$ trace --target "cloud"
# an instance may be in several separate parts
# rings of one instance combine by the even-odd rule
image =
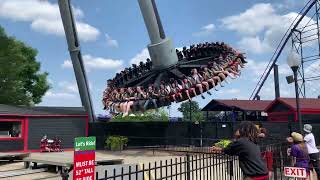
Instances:
[[[79,93],[78,91],[78,87],[76,83],[74,82],[63,81],[58,83],[59,88],[61,88],[63,92],[69,93],[73,93],[77,94]]]
[[[241,92],[240,89],[236,89],[232,88],[234,89],[229,89],[225,90],[225,93],[230,94],[239,94]]]
[[[255,61],[251,59],[247,59],[248,64],[247,62],[245,69],[244,67],[243,71],[245,71],[249,73],[244,73],[245,74],[249,74],[250,71],[251,76],[252,75],[254,75],[254,77],[258,77],[255,79],[258,79],[263,73],[265,69],[267,66],[268,62],[265,61],[261,62]],[[253,81],[254,79],[256,78],[252,78]]]
[[[238,43],[238,46],[247,51],[247,52],[251,52],[257,54],[265,52],[270,50],[271,47],[267,44],[261,41],[261,39],[257,36],[253,37],[245,37],[241,39]]]
[[[257,4],[246,10],[246,11],[239,14],[223,18],[221,21],[222,21],[223,26],[230,30],[232,30],[238,32],[242,34],[254,35],[268,27],[272,26],[277,17],[277,16],[274,9],[271,4],[266,4],[260,3],[262,4]]]
[[[83,56],[85,65],[86,65],[89,70],[92,69],[103,69],[101,70],[108,69],[113,69],[121,67],[123,65],[123,61],[121,60],[107,59],[99,57],[94,57],[88,54]]]
[[[260,54],[270,52],[276,48],[285,33],[295,19],[300,16],[295,12],[291,12],[287,14],[282,15],[276,12],[276,10],[271,4],[267,3],[262,3],[254,5],[248,9],[241,13],[236,15],[226,17],[221,19],[222,25],[225,29],[231,30],[239,33],[242,37],[238,44],[239,48],[245,51],[250,52],[256,54]],[[305,28],[306,33],[304,33],[305,41],[306,41],[311,39],[315,37],[308,37],[309,35],[316,34],[316,29],[315,21],[309,17],[305,16],[298,27],[298,28],[303,27],[308,24],[309,26]],[[305,45],[312,45],[312,43],[304,44]]]
[[[262,100],[263,99],[268,99],[273,100],[275,97],[275,93],[274,82],[272,79],[268,79],[265,83],[264,87],[261,90],[259,94]],[[280,83],[279,81],[280,87],[280,96],[283,97],[295,97],[294,89],[294,85],[292,84],[287,84],[285,78],[280,78]]]
[[[47,91],[42,99],[42,102],[38,105],[47,106],[81,106],[81,102],[78,90],[77,84],[74,82],[64,81],[60,81],[62,82],[53,83],[50,85],[54,88],[48,91]]]
[[[305,69],[305,74],[307,77],[310,76],[320,75],[320,61],[317,61],[311,64],[306,68]]]
[[[72,64],[71,60],[65,60],[61,66],[63,67],[61,68],[72,68],[73,67]]]
[[[284,10],[290,9],[299,8],[299,9],[303,7],[309,0],[283,0],[282,2],[278,3],[277,2],[274,6],[279,9]]]
[[[25,1],[17,0],[0,0],[0,17],[16,21],[26,22],[30,22],[31,29],[38,32],[46,34],[50,34],[60,36],[64,36],[64,31],[62,23],[58,5],[56,3],[52,3],[48,1],[32,0],[23,0]],[[96,40],[100,33],[98,29],[86,23],[85,23],[80,19],[84,17],[84,14],[82,10],[78,8],[73,8],[74,15],[76,19],[76,24],[80,40],[85,41],[91,41]]]
[[[237,84],[242,81],[238,79],[236,80],[229,80],[230,84],[223,83],[224,85],[224,87],[217,86],[218,90],[218,91],[211,90],[212,94],[214,94],[216,99],[248,99],[247,95],[246,94],[247,92],[242,90],[240,86],[244,84],[237,85]],[[207,95],[205,96],[207,100],[207,96],[211,101],[211,96]],[[200,96],[199,101],[202,101]],[[207,102],[205,103],[210,103],[208,102]]]
[[[46,93],[42,99],[42,102],[38,105],[43,106],[56,106],[73,107],[78,107],[82,106],[80,98],[78,94],[71,93],[67,93],[62,91],[51,91],[51,90],[47,92]]]
[[[215,25],[213,24],[209,24],[200,28],[202,29],[198,32],[193,33],[193,36],[207,36],[213,33],[215,29]]]
[[[123,61],[121,60],[108,59],[100,57],[95,57],[91,55],[87,54],[85,55],[83,55],[83,60],[85,67],[87,71],[96,70],[108,70],[117,69],[123,66]],[[63,68],[72,68],[72,64],[71,60],[65,60],[61,66]]]
[[[132,64],[139,64],[140,61],[145,62],[147,58],[150,58],[149,52],[147,48],[144,48],[141,52],[136,55],[129,61],[131,65]]]
[[[222,89],[216,92],[214,92],[218,95],[226,96],[231,97],[231,96],[235,98],[239,97],[237,96],[240,95],[241,91],[240,89],[235,88],[231,88],[229,89]],[[235,96],[237,97],[234,97]]]
[[[69,98],[75,98],[76,96],[75,94],[71,93],[59,92],[55,92],[49,91],[45,93],[45,98],[62,98],[60,99]]]
[[[113,39],[112,38],[112,37],[107,34],[105,34],[106,39],[107,43],[107,46],[117,48],[119,47],[117,40]]]
[[[244,74],[245,75],[240,77],[246,79],[244,80],[249,80],[253,82],[257,82],[260,78],[265,70],[268,64],[268,62],[266,61],[256,61],[251,59],[247,59],[248,63],[247,63],[245,68],[242,70],[242,74]],[[279,67],[278,68],[279,75],[281,76],[280,79],[282,76],[286,76],[292,74],[292,72],[288,65],[283,63],[284,64],[278,63]],[[273,69],[270,74],[273,75]]]
[[[320,61],[315,61],[317,62],[314,62],[307,67],[305,68],[305,72],[306,86],[305,84],[307,91],[307,97],[312,97],[317,98],[320,94],[320,78],[319,80],[320,74]]]

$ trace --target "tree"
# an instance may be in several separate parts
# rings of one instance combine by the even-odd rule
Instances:
[[[47,81],[48,72],[40,73],[40,63],[36,61],[37,50],[33,49],[22,42],[17,40],[13,37],[7,36],[3,28],[0,26],[0,104],[19,105],[25,105],[29,106],[40,103],[42,98],[47,91],[50,87]]]
[[[190,121],[190,107],[191,109],[191,120],[194,121],[203,121],[203,115],[199,106],[198,102],[194,101],[189,102],[188,100],[187,102],[183,102],[178,109],[183,115],[183,119],[186,121]],[[191,108],[190,106],[191,104]]]

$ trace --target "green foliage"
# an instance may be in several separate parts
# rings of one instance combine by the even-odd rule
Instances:
[[[8,37],[5,32],[3,28],[0,27],[0,104],[23,105],[28,105],[28,106],[40,103],[41,99],[50,87],[47,81],[48,72],[40,73],[40,63],[36,61],[37,51],[31,47],[28,46],[22,42],[17,40],[13,37]]]
[[[215,145],[216,147],[225,148],[228,146],[229,146],[229,144],[233,141],[231,141],[227,139],[223,139],[223,140],[218,141],[220,142],[215,143]]]
[[[169,121],[169,117],[165,110],[162,108],[157,109],[159,110],[150,110],[144,113],[135,113],[134,116],[129,116],[123,117],[120,115],[113,117],[111,121],[114,122],[151,122],[149,121],[157,122],[161,121],[161,122],[165,121],[167,122]]]
[[[199,106],[198,102],[194,101],[189,102],[188,100],[187,102],[183,102],[178,109],[183,115],[183,119],[186,121],[190,121],[190,113],[191,115],[191,120],[194,121],[202,121],[204,120],[202,111],[201,110],[199,107]],[[191,109],[191,114],[190,112]],[[191,108],[190,106],[191,104]]]
[[[105,148],[108,148],[113,151],[119,151],[123,150],[124,147],[127,146],[128,140],[128,138],[123,136],[109,136],[105,141]]]

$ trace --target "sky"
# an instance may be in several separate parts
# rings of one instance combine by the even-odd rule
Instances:
[[[303,0],[250,0],[232,1],[216,0],[156,0],[163,26],[167,36],[173,40],[175,47],[189,46],[190,44],[209,41],[222,41],[245,53],[249,62],[242,71],[240,77],[221,88],[211,96],[207,95],[205,100],[195,98],[202,108],[213,99],[248,99],[280,40],[294,18],[307,1]],[[145,59],[149,56],[146,47],[150,42],[139,7],[137,0],[72,0],[72,4],[75,16],[81,47],[90,87],[94,108],[96,114],[106,114],[102,109],[102,93],[106,86],[106,80],[114,77],[115,73],[134,63]],[[8,35],[13,36],[38,50],[37,60],[41,63],[41,70],[49,73],[48,78],[52,88],[47,92],[39,105],[46,106],[81,106],[79,95],[57,4],[57,0],[0,0],[0,25],[4,27]],[[285,80],[285,76],[293,74],[286,64],[286,57],[290,49],[288,47],[278,61],[279,66],[281,95],[285,97],[294,97],[293,85],[288,85]],[[273,84],[273,78],[269,78],[260,94],[262,99],[274,99]],[[172,104],[168,110],[171,116],[182,116],[177,110],[180,104]],[[308,97],[318,97],[318,85],[314,85],[308,89]],[[311,74],[319,68],[319,62],[310,65],[306,72]],[[305,24],[311,18],[307,16],[304,20]]]

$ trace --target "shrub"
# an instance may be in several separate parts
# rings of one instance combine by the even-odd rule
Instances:
[[[123,150],[124,147],[127,146],[128,140],[128,138],[123,136],[109,136],[105,141],[105,148],[107,148],[113,151],[119,151]]]
[[[223,139],[218,142],[216,143],[215,144],[216,147],[225,148],[230,145],[232,141],[231,141],[227,139]]]
[[[149,121],[158,122],[167,122],[169,121],[169,117],[168,115],[163,108],[159,108],[158,111],[154,110],[150,110],[144,113],[135,113],[135,115],[134,116],[130,116],[122,117],[121,115],[115,116],[111,119],[111,122],[151,122]]]

